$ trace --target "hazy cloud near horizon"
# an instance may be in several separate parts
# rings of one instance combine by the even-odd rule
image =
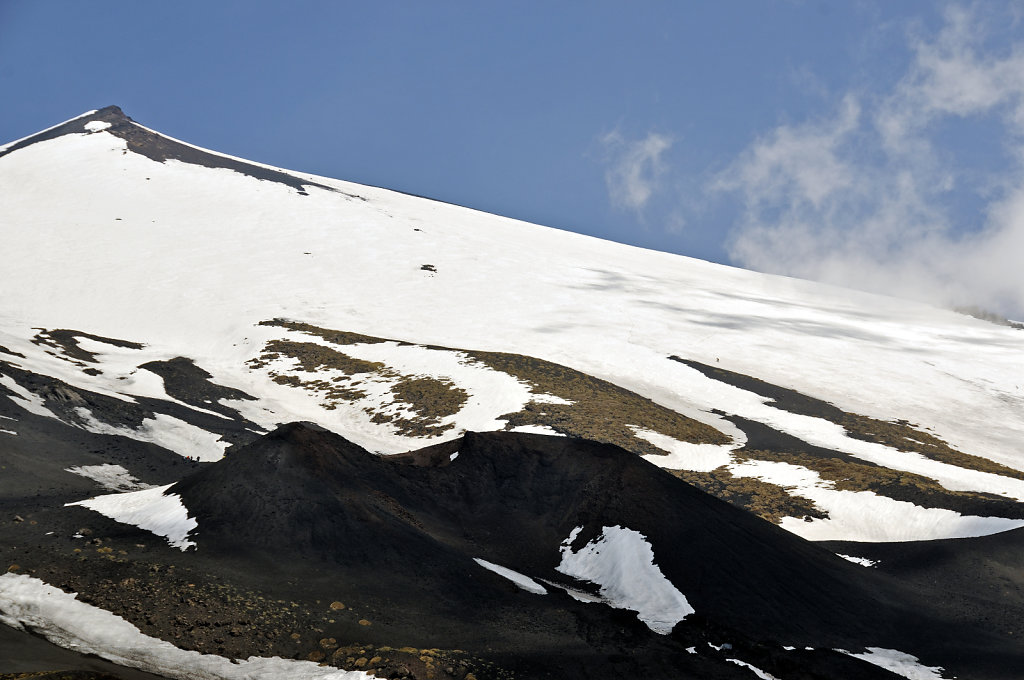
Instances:
[[[615,208],[632,210],[642,217],[643,210],[659,186],[666,168],[661,156],[673,145],[673,140],[666,135],[650,132],[643,138],[634,140],[626,139],[618,130],[601,135],[600,139],[605,155],[605,180],[610,202]]]
[[[986,39],[998,21],[1012,22],[1017,18],[985,16],[977,4],[970,8],[947,7],[942,28],[932,35],[908,34],[911,59],[897,83],[883,91],[855,88],[832,97],[830,112],[822,117],[779,126],[760,137],[707,182],[705,189],[712,200],[738,202],[739,214],[728,241],[730,258],[740,266],[913,298],[944,305],[979,305],[1020,319],[1024,309],[1024,39],[994,48]],[[952,126],[966,127],[966,134],[991,134],[1003,158],[968,169],[957,163],[954,152],[942,145]],[[953,208],[965,191],[981,207],[970,226]]]

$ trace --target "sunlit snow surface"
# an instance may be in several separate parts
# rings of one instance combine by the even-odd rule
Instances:
[[[640,428],[633,428],[635,436],[648,442],[669,453],[669,456],[645,455],[644,459],[657,465],[670,469],[697,471],[710,471],[729,464],[731,460],[729,453],[736,445],[735,443],[725,445],[705,444],[696,444],[680,441],[653,431]]]
[[[154,443],[167,449],[203,462],[213,462],[221,459],[228,444],[221,440],[220,436],[206,431],[172,416],[160,413],[144,420],[139,428],[117,427],[98,421],[87,409],[77,408],[76,412],[80,419],[80,426],[93,433],[125,436],[136,440]]]
[[[521,425],[512,428],[510,431],[519,433],[540,434],[551,436],[566,436],[549,427],[544,425]]]
[[[223,657],[179,649],[170,643],[143,634],[132,624],[109,612],[77,600],[75,594],[66,593],[32,577],[7,573],[0,576],[0,622],[41,635],[51,642],[83,654],[94,654],[115,663],[171,678],[188,680],[367,680],[372,677],[366,673],[319,666],[315,662],[255,657],[236,662]]]
[[[810,540],[842,540],[872,542],[888,542],[984,536],[1024,526],[1024,520],[962,515],[951,510],[921,507],[909,502],[896,500],[867,491],[836,490],[831,482],[824,482],[816,472],[788,463],[764,461],[750,461],[729,467],[735,476],[751,476],[788,488],[828,510],[829,518],[814,518],[809,521],[788,516],[780,522],[783,528]]]
[[[126,149],[126,142],[104,131],[81,133],[31,145],[0,158],[5,305],[0,314],[0,343],[26,357],[2,356],[23,368],[116,398],[167,396],[159,379],[136,366],[185,355],[213,374],[213,380],[260,398],[229,404],[263,428],[295,420],[314,421],[376,452],[401,452],[419,445],[357,408],[326,409],[321,400],[245,367],[282,329],[256,326],[278,316],[420,345],[384,343],[350,347],[363,359],[399,364],[411,373],[452,378],[472,395],[441,440],[466,430],[501,427],[500,415],[528,398],[524,385],[476,367],[459,365],[458,354],[422,345],[517,353],[559,363],[623,386],[678,412],[709,423],[743,443],[735,427],[711,411],[716,408],[889,468],[925,475],[952,489],[1024,498],[1024,481],[963,469],[848,436],[835,423],[785,412],[758,395],[720,382],[667,357],[677,355],[783,385],[871,418],[909,420],[965,452],[1024,469],[1024,333],[926,306],[629,247],[370,187],[301,175],[339,191],[308,187],[305,196],[282,184],[170,160],[158,163]],[[830,520],[785,521],[782,526],[810,538],[905,540],[992,533],[1015,525],[838,491],[809,478],[792,488],[830,513]],[[145,344],[140,351],[81,340],[90,351],[101,350],[102,374],[91,376],[28,341],[36,328],[71,328]],[[132,435],[204,460],[219,459],[225,443],[168,417],[149,421]],[[702,471],[727,461],[729,447],[696,447],[639,429],[635,434],[671,454],[649,459],[663,466]],[[1,375],[15,402],[32,412],[55,418],[36,397]],[[775,475],[766,467],[728,465],[739,476]],[[862,506],[856,518],[847,509],[855,502]]]
[[[54,413],[44,406],[44,402],[41,398],[21,386],[9,376],[0,374],[0,384],[13,392],[9,398],[28,412],[33,414],[51,418],[58,419]]]
[[[762,680],[779,680],[776,677],[748,663],[738,659],[733,658],[729,658],[726,660],[751,670],[756,676]]]
[[[547,590],[541,585],[532,579],[518,572],[478,558],[474,558],[474,561],[482,567],[499,575],[511,581],[522,589],[535,594],[546,594]]]
[[[403,376],[428,377],[450,382],[467,393],[467,401],[456,414],[440,419],[439,426],[454,425],[447,438],[452,438],[466,431],[490,431],[503,429],[507,422],[498,416],[519,411],[529,402],[565,404],[566,400],[550,395],[533,393],[529,385],[510,375],[474,361],[462,352],[395,342],[356,343],[339,346],[314,336],[292,333],[289,338],[343,352],[346,356],[364,361],[381,363],[391,370],[385,375],[360,375],[356,385],[366,396],[352,399],[345,407],[334,410],[328,418],[338,432],[372,450],[385,453],[409,449],[409,437],[392,432],[392,427],[376,422],[373,415],[412,416],[409,405],[395,401],[390,389]],[[282,400],[281,407],[307,416],[310,420],[325,420],[325,411],[318,394],[285,388],[268,381],[267,387],[273,386],[274,397]],[[267,415],[258,404],[231,402],[255,422],[266,421]],[[316,369],[315,379],[330,383],[347,377],[344,372],[326,367]],[[283,357],[267,362],[269,371],[293,370],[298,362],[293,358]],[[275,329],[273,334],[282,335],[281,329]]]
[[[619,526],[605,526],[600,537],[574,552],[570,546],[583,527],[577,527],[561,545],[561,561],[556,570],[562,573],[600,586],[600,594],[604,601],[614,607],[636,611],[639,619],[655,632],[662,634],[670,633],[675,624],[695,611],[689,604],[684,596],[663,574],[655,563],[652,547],[641,533]]]
[[[943,680],[941,673],[944,669],[940,667],[931,667],[923,665],[916,657],[896,650],[874,647],[869,647],[865,653],[853,653],[843,650],[837,650],[850,656],[858,658],[888,670],[910,680]]]
[[[89,465],[69,467],[66,471],[92,480],[99,484],[106,489],[119,492],[140,490],[149,488],[152,486],[138,481],[128,470],[121,466],[112,464]]]
[[[860,557],[837,553],[837,556],[856,564],[866,567],[872,567],[879,563],[878,561]]]
[[[173,546],[184,550],[197,544],[187,537],[198,525],[195,519],[188,516],[188,511],[177,494],[165,493],[172,485],[135,491],[105,495],[66,504],[72,506],[81,506],[97,512],[116,521],[141,528],[164,538]]]

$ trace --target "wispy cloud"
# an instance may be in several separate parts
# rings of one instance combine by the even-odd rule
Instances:
[[[602,136],[600,141],[605,152],[606,167],[605,178],[610,202],[614,207],[633,211],[640,215],[659,187],[666,168],[661,156],[673,145],[673,140],[668,136],[652,132],[642,139],[627,140],[619,131],[613,131]]]
[[[1019,262],[1024,250],[1024,41],[993,48],[985,41],[995,17],[983,15],[978,7],[950,6],[938,33],[908,37],[912,58],[902,78],[888,92],[849,91],[833,104],[832,113],[820,119],[780,126],[758,139],[710,181],[707,188],[721,199],[741,199],[741,217],[730,239],[730,256],[742,266],[955,305],[978,304],[1016,315],[1024,314],[1024,269]],[[965,183],[964,173],[956,164],[954,151],[944,146],[949,124],[980,126],[996,136],[1007,157],[993,160],[992,169],[984,171],[984,195]],[[959,192],[972,192],[986,206],[972,231],[959,224],[952,206]]]

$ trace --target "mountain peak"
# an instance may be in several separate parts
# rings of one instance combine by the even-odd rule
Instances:
[[[78,118],[86,118],[90,120],[97,120],[114,122],[115,120],[131,122],[131,119],[121,109],[118,105],[113,103],[108,107],[104,107],[93,112]]]
[[[172,160],[205,167],[226,169],[258,179],[280,183],[295,189],[300,195],[307,195],[306,187],[313,186],[330,191],[336,191],[323,184],[307,180],[283,171],[223,155],[183,143],[144,127],[125,114],[119,106],[111,105],[89,112],[41,132],[0,148],[0,158],[32,145],[72,134],[91,134],[106,132],[127,142],[127,150],[161,163]]]
[[[134,121],[128,116],[123,111],[118,105],[109,105],[75,120],[97,121],[108,122],[112,124],[133,123]]]
[[[134,123],[131,118],[126,115],[119,106],[111,105],[101,109],[88,112],[35,134],[4,146],[0,146],[0,158],[19,150],[38,143],[55,139],[70,134],[79,134],[119,128],[125,125]]]
[[[110,105],[100,109],[96,111],[96,115],[101,114],[107,115],[108,114],[118,115],[123,117],[128,118],[121,108],[116,105]]]

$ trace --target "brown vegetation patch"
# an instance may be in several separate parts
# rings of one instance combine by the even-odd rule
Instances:
[[[284,340],[272,340],[267,343],[261,356],[246,363],[253,369],[265,368],[271,362],[284,356],[297,361],[299,370],[312,374],[321,369],[335,369],[345,374],[331,379],[306,379],[294,374],[270,372],[271,379],[276,383],[319,393],[324,397],[323,407],[333,411],[341,401],[354,401],[366,397],[367,393],[349,384],[348,379],[357,375],[392,375],[383,363],[366,361],[351,357],[341,352],[319,344]]]
[[[617,385],[562,365],[527,356],[496,352],[466,351],[466,355],[475,361],[513,376],[529,385],[533,394],[550,394],[572,402],[568,404],[555,404],[532,401],[521,411],[500,416],[508,420],[506,430],[523,425],[543,425],[565,435],[615,444],[627,450],[644,455],[666,455],[665,451],[635,436],[633,427],[649,430],[686,442],[697,443],[726,444],[731,440],[713,427],[687,417]]]
[[[325,397],[324,408],[334,410],[340,401],[355,401],[368,395],[365,391],[347,386],[343,383],[324,380],[313,380],[303,381],[297,375],[274,374],[272,380],[277,383],[319,392]]]
[[[276,319],[272,320],[259,322],[259,326],[278,327],[319,337],[333,344],[339,345],[362,344],[377,344],[387,342],[387,340],[352,332],[325,329],[306,323],[291,321],[283,319]]]
[[[839,456],[833,457],[816,456],[803,452],[742,449],[734,452],[734,458],[739,462],[746,460],[758,460],[787,463],[804,467],[818,473],[823,480],[831,481],[838,491],[868,491],[897,500],[909,502],[922,507],[947,509],[964,514],[1024,518],[1024,505],[1009,499],[990,494],[949,490],[933,479],[913,473],[896,470],[867,463],[860,463]]]
[[[338,370],[349,376],[365,373],[379,373],[385,370],[386,365],[380,362],[373,362],[351,357],[341,352],[319,344],[284,340],[271,340],[266,345],[263,356],[271,355],[278,356],[283,355],[298,361],[300,369],[307,372],[314,372],[321,368]]]
[[[829,515],[808,499],[792,495],[783,487],[751,477],[736,477],[723,465],[709,472],[696,472],[684,470],[669,470],[672,474],[710,494],[748,511],[766,520],[776,524],[786,517],[802,518],[807,521],[813,518],[825,519]]]
[[[1024,479],[1024,472],[1006,466],[982,457],[964,453],[954,448],[944,441],[916,427],[905,420],[884,421],[857,414],[849,413],[827,402],[743,374],[671,355],[671,360],[680,362],[699,371],[708,377],[740,388],[770,399],[770,405],[795,414],[821,418],[842,426],[850,437],[885,445],[901,451],[914,452],[936,461],[964,468],[1020,479]]]
[[[324,397],[323,407],[334,410],[341,402],[354,402],[366,397],[369,393],[350,384],[349,379],[356,376],[376,377],[394,381],[389,388],[394,400],[381,408],[369,407],[365,409],[375,424],[391,424],[403,436],[432,437],[454,428],[452,424],[441,425],[442,418],[458,413],[468,400],[469,394],[451,381],[425,376],[403,375],[381,362],[362,360],[321,344],[280,339],[268,341],[261,356],[248,362],[251,368],[263,368],[282,356],[298,361],[298,370],[313,374],[322,369],[333,369],[345,375],[329,379],[310,379],[291,373],[269,373],[274,382],[319,393]],[[342,344],[361,343],[366,336],[316,328],[308,325],[281,321],[263,323],[313,335]],[[389,406],[406,406],[401,410],[384,410]],[[384,340],[369,339],[379,343]]]
[[[454,424],[440,425],[440,419],[458,413],[468,400],[468,393],[450,381],[424,376],[405,376],[391,387],[391,391],[397,401],[407,405],[417,416],[411,418],[379,412],[373,414],[373,422],[390,422],[395,426],[399,433],[406,436],[423,437],[437,436],[444,432],[453,428]]]
[[[855,414],[844,413],[843,417],[833,421],[845,428],[850,437],[883,444],[901,451],[909,451],[919,453],[930,459],[963,468],[976,470],[1018,479],[1024,479],[1024,472],[1009,467],[988,459],[959,451],[937,437],[914,427],[903,420],[892,422],[878,420]]]
[[[538,395],[553,395],[572,403],[568,404],[547,404],[541,399],[528,403],[521,411],[498,415],[507,421],[506,429],[527,425],[546,426],[564,435],[615,444],[641,455],[666,455],[665,451],[634,435],[634,427],[649,430],[686,442],[724,444],[731,440],[715,428],[677,413],[631,391],[568,367],[528,356],[500,352],[464,351],[452,348],[427,346],[440,351],[462,351],[471,361],[512,376],[530,386],[531,392]],[[450,381],[420,376],[400,375],[381,363],[360,360],[320,344],[285,340],[273,340],[268,342],[260,357],[249,362],[252,368],[262,368],[282,356],[296,358],[302,371],[311,372],[324,368],[339,370],[348,376],[364,373],[399,379],[391,390],[397,403],[407,404],[414,417],[375,408],[366,409],[374,423],[392,423],[401,435],[421,437],[437,436],[455,426],[438,424],[442,418],[458,413],[468,400],[468,393]],[[369,344],[394,341],[276,318],[259,324],[315,336],[336,345]],[[325,394],[327,408],[335,408],[341,400],[354,401],[367,395],[349,385],[309,380],[293,375],[271,374],[278,383],[315,390]]]

